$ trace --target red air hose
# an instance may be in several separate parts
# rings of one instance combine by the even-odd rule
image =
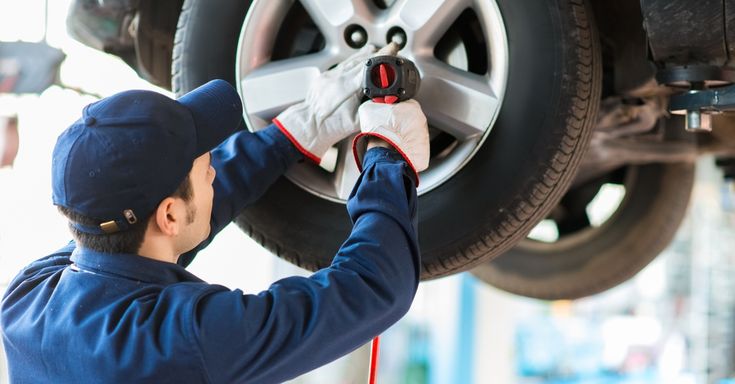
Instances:
[[[378,363],[379,340],[379,336],[376,336],[373,340],[371,346],[371,351],[369,371],[369,379],[368,384],[375,384],[376,382]]]

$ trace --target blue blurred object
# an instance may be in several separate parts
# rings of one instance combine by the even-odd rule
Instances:
[[[49,46],[45,41],[37,42],[0,42],[0,93],[23,94],[40,94],[52,85],[58,82],[59,69],[66,56],[60,49]]]
[[[578,317],[568,317],[558,318],[551,316],[542,316],[521,322],[516,330],[517,358],[517,372],[523,383],[564,384],[583,383],[587,384],[624,383],[660,383],[654,360],[636,360],[636,358],[648,356],[648,349],[638,345],[629,345],[625,360],[613,363],[605,360],[606,341],[602,337],[603,332],[602,324],[594,319]],[[635,364],[628,364],[634,360]]]

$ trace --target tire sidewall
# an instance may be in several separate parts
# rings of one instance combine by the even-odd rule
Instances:
[[[553,0],[537,1],[497,0],[506,25],[510,55],[507,91],[497,120],[483,146],[469,163],[449,181],[420,199],[420,233],[424,264],[437,263],[437,259],[446,259],[449,252],[461,257],[464,250],[477,246],[478,241],[488,248],[486,257],[473,261],[473,266],[502,253],[523,237],[535,224],[535,220],[512,228],[512,239],[502,235],[495,237],[486,235],[513,221],[521,220],[516,208],[524,204],[535,191],[537,183],[559,154],[559,147],[568,132],[567,119],[574,90],[562,81],[576,55],[561,37],[573,33],[573,27],[560,13],[562,1]],[[526,206],[536,212],[546,208]]]
[[[604,291],[629,279],[651,262],[672,240],[685,216],[694,182],[694,163],[673,163],[632,166],[633,177],[626,189],[626,196],[614,214],[600,228],[592,228],[574,235],[584,239],[573,246],[543,252],[520,245],[498,258],[476,268],[471,272],[485,282],[512,293],[543,299],[573,299]]]

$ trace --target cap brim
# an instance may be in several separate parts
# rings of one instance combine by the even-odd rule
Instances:
[[[197,153],[201,155],[213,149],[236,131],[241,126],[242,118],[242,102],[235,88],[226,81],[217,79],[209,82],[191,91],[177,99],[179,103],[185,106],[192,114],[197,133]]]

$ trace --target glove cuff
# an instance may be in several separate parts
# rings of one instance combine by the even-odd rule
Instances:
[[[362,164],[367,148],[368,137],[371,136],[379,138],[390,144],[393,149],[400,154],[412,170],[415,176],[416,184],[417,188],[419,184],[419,175],[409,156],[392,140],[385,136],[374,132],[364,132],[359,134],[354,138],[352,148],[353,146],[353,154],[359,170],[361,173],[363,170]]]
[[[318,165],[321,163],[321,158],[305,148],[294,136],[282,123],[277,117],[272,120],[276,126],[303,155]]]

